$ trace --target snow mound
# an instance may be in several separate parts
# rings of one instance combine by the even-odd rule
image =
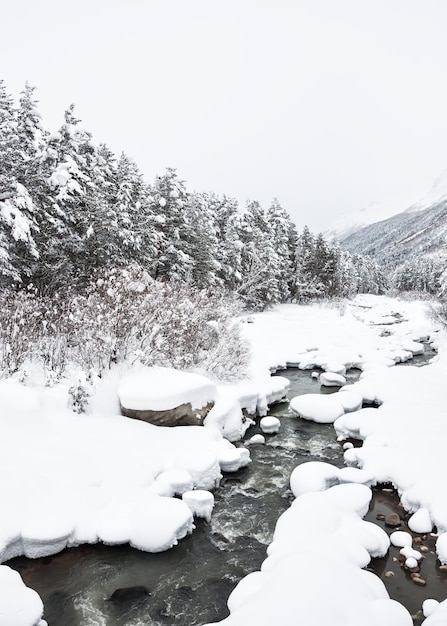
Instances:
[[[435,600],[428,600],[425,602],[430,602],[434,604],[426,606],[424,601],[424,606],[428,612],[428,616],[426,620],[425,619],[422,626],[445,626],[447,622],[447,599],[435,606],[434,605]],[[425,610],[424,613],[425,616]]]
[[[363,400],[363,396],[359,393],[355,391],[348,389],[344,387],[339,391],[344,393],[337,393],[337,400],[341,405],[346,413],[356,411],[362,408]]]
[[[442,564],[447,564],[447,532],[441,534],[438,538],[436,544],[436,551],[438,558]]]
[[[182,500],[146,494],[145,497],[136,502],[130,513],[130,545],[140,550],[152,552],[160,552],[168,549],[177,544],[180,539],[193,530],[193,518],[190,508]]]
[[[408,522],[409,528],[414,532],[423,534],[424,533],[428,533],[432,531],[433,527],[429,511],[426,508],[422,507],[412,515]]]
[[[321,423],[333,423],[339,417],[344,414],[344,410],[341,404],[336,397],[336,394],[327,395],[313,394],[305,394],[293,398],[290,402],[290,408],[293,414],[304,419]]]
[[[19,573],[6,566],[2,565],[0,568],[0,624],[3,626],[34,626],[40,622],[43,612],[43,605],[41,599],[35,591],[25,586]]]
[[[298,497],[306,493],[318,491],[322,491],[333,485],[338,484],[340,470],[336,467],[328,463],[315,461],[301,464],[294,469],[290,477],[290,487],[295,497]]]

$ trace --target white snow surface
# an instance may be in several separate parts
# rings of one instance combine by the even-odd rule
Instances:
[[[316,399],[305,400],[310,407],[309,419],[335,421],[334,437],[362,439],[363,446],[345,449],[347,470],[311,468],[297,479],[296,500],[280,519],[263,568],[242,580],[229,599],[231,614],[223,624],[296,624],[297,615],[309,626],[327,623],[336,626],[411,626],[409,612],[389,599],[380,579],[362,569],[373,555],[385,554],[389,539],[377,526],[362,520],[372,493],[367,485],[388,481],[396,487],[405,508],[413,514],[415,528],[437,527],[437,556],[447,564],[447,469],[443,461],[447,436],[444,389],[447,371],[447,338],[427,316],[424,302],[401,302],[386,297],[360,296],[345,307],[283,305],[253,316],[253,323],[241,325],[253,352],[247,379],[231,385],[204,383],[197,388],[183,388],[177,398],[200,404],[212,399],[215,403],[203,426],[164,428],[119,416],[117,369],[100,381],[88,415],[76,415],[66,408],[69,382],[50,389],[13,379],[0,381],[0,496],[3,508],[0,523],[0,556],[3,561],[20,554],[39,556],[86,542],[127,543],[151,551],[166,550],[194,528],[191,510],[184,501],[169,496],[197,490],[213,490],[224,471],[232,471],[250,462],[248,449],[229,442],[241,437],[250,423],[242,414],[242,409],[263,416],[269,403],[283,398],[289,382],[269,374],[292,363],[301,368],[337,372],[356,366],[363,371],[361,379],[330,396],[341,417],[322,418]],[[419,351],[420,340],[429,336],[439,350],[438,357],[426,367],[393,367]],[[428,625],[441,624],[436,615],[445,610],[442,602],[424,622]],[[11,605],[14,593],[0,598],[0,613]],[[359,398],[380,408],[359,409]],[[40,618],[32,616],[23,626],[34,626]],[[138,396],[130,383],[130,398],[136,400]],[[17,602],[17,616],[27,603]]]

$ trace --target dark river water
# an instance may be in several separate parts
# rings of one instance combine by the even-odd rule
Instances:
[[[68,549],[55,556],[33,560],[20,556],[7,564],[20,572],[26,584],[39,592],[45,606],[45,618],[51,626],[193,626],[222,619],[228,615],[226,603],[229,594],[243,576],[260,568],[279,516],[289,505],[293,497],[289,489],[289,476],[296,465],[313,460],[325,461],[343,467],[342,447],[336,441],[332,425],[317,424],[291,417],[287,403],[272,406],[270,414],[281,418],[281,429],[277,435],[266,436],[266,444],[250,446],[252,463],[235,474],[226,474],[215,494],[215,506],[210,524],[198,519],[194,533],[180,541],[179,545],[167,552],[156,554],[145,553],[126,546],[89,545]],[[392,548],[387,558],[375,560],[370,566],[384,581],[391,595],[403,603],[415,616],[415,623],[419,623],[421,602],[428,597],[443,599],[447,594],[447,573],[440,569],[433,552],[434,538],[424,537],[428,549],[423,567],[427,580],[427,588],[415,587],[398,562],[398,549]],[[290,379],[289,398],[300,394],[320,391],[319,383],[312,379],[309,371],[292,369],[277,373]],[[376,520],[376,514],[397,509],[405,519],[396,494],[376,488],[368,519],[384,526],[384,522]],[[246,440],[261,430],[256,424],[246,433]],[[349,383],[357,378],[358,372],[348,373]],[[121,589],[128,589],[125,593],[112,594]]]

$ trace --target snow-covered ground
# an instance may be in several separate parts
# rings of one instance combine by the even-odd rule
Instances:
[[[364,447],[346,449],[347,468],[301,466],[294,474],[292,486],[297,500],[280,519],[262,570],[243,579],[229,599],[231,614],[222,624],[293,624],[298,616],[306,624],[406,626],[413,622],[405,609],[389,599],[381,580],[362,569],[372,556],[386,553],[390,541],[382,530],[362,519],[371,497],[370,485],[377,481],[393,482],[405,506],[414,513],[414,530],[431,525],[440,533],[437,546],[440,559],[447,563],[447,500],[442,455],[447,432],[442,393],[447,371],[446,338],[426,316],[424,303],[398,302],[384,297],[361,296],[349,305],[336,307],[283,305],[254,316],[242,326],[252,348],[250,379],[233,385],[210,385],[197,379],[195,389],[177,388],[178,399],[199,408],[211,400],[215,403],[203,426],[164,428],[120,416],[117,392],[120,376],[118,369],[99,384],[88,415],[78,415],[67,409],[67,386],[42,388],[12,380],[0,381],[1,428],[0,485],[2,512],[0,523],[0,553],[2,562],[20,553],[33,557],[50,554],[84,542],[127,543],[150,552],[168,549],[193,529],[193,514],[210,518],[213,501],[210,492],[220,480],[221,471],[233,471],[249,462],[249,450],[229,443],[241,437],[247,426],[241,408],[264,415],[268,404],[283,397],[289,381],[269,373],[291,364],[304,369],[322,368],[340,383],[349,366],[364,370],[360,382],[344,386],[322,406],[319,395],[291,405],[295,414],[316,421],[334,421],[338,436],[364,439]],[[30,626],[39,623],[43,612],[34,594],[6,572],[0,586],[16,584],[14,593],[0,593],[0,626]],[[440,352],[436,362],[423,368],[392,366],[422,351],[420,340],[429,336]],[[169,380],[157,374],[156,383],[145,394],[156,397],[157,410],[170,407]],[[433,623],[444,605],[429,604],[427,625]],[[378,409],[359,409],[361,400],[382,403]],[[125,392],[132,397],[133,387],[128,372]],[[29,606],[29,615],[20,609]],[[142,399],[138,385],[138,405]]]

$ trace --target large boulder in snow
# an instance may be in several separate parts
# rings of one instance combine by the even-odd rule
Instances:
[[[180,371],[171,368],[151,367],[140,367],[131,370],[123,377],[118,388],[118,394],[123,415],[146,421],[159,426],[202,425],[205,418],[213,406],[216,396],[216,385],[208,379],[197,374]]]

